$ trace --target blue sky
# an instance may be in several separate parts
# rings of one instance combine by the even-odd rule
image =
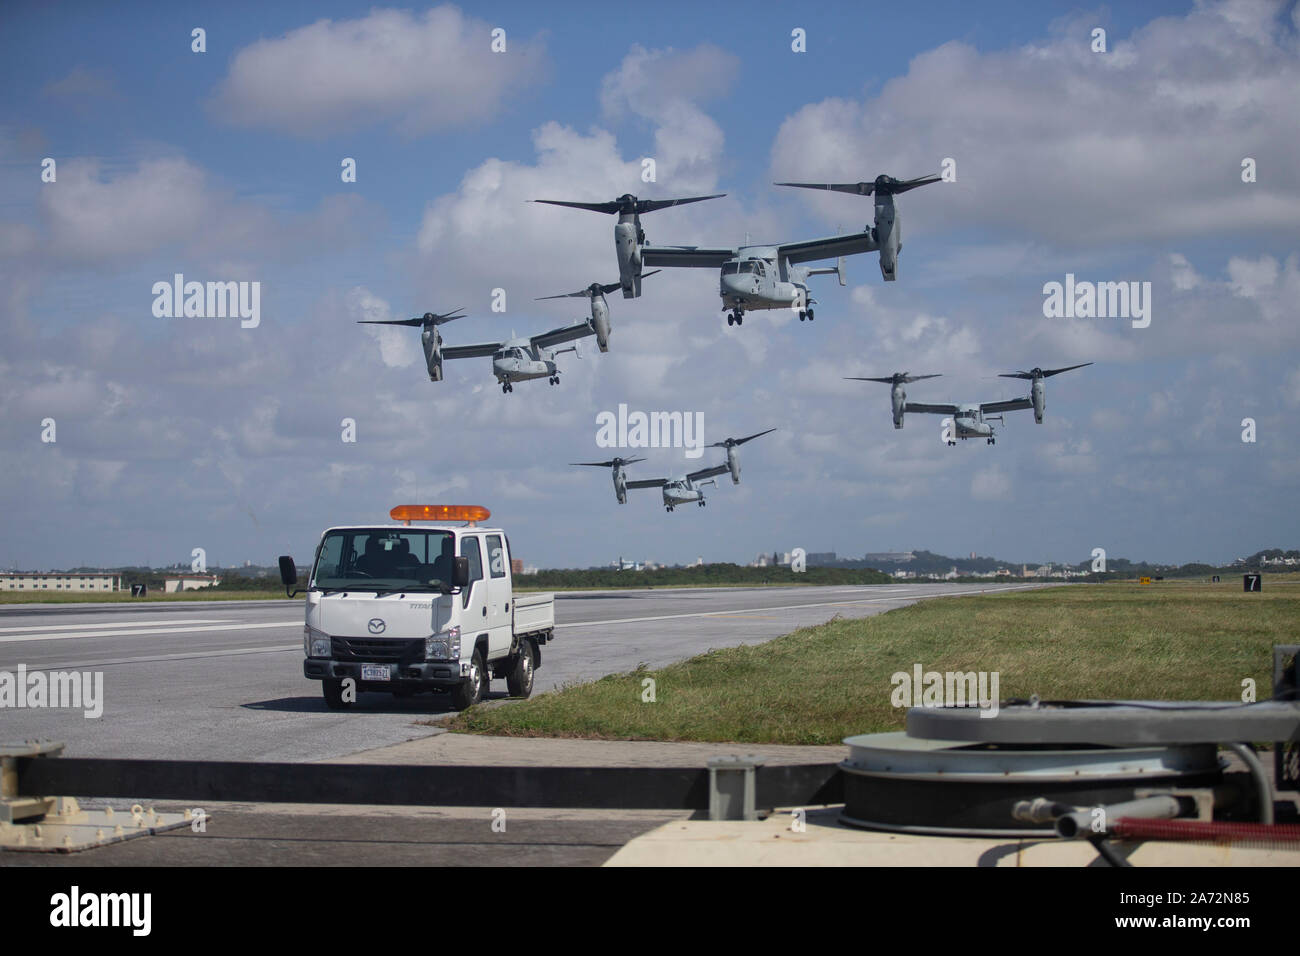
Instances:
[[[491,507],[530,564],[586,565],[616,558],[750,560],[758,551],[923,549],[1031,560],[1083,560],[1093,548],[1157,561],[1226,560],[1267,546],[1295,547],[1300,353],[1294,308],[1300,240],[1295,4],[1234,3],[1087,6],[938,3],[864,16],[858,4],[659,5],[635,17],[601,4],[381,8],[350,4],[8,4],[0,14],[0,260],[7,474],[0,482],[7,518],[0,563],[26,567],[180,561],[201,545],[215,563],[308,554],[324,524],[381,519],[398,499],[468,498]],[[471,317],[443,329],[451,345],[540,330],[579,317],[573,304],[532,300],[616,277],[609,218],[524,204],[526,199],[729,193],[726,199],[645,217],[651,242],[720,244],[802,238],[868,223],[870,202],[772,189],[774,178],[855,180],[929,173],[953,155],[959,179],[902,196],[905,245],[898,282],[882,284],[874,254],[850,259],[847,290],[823,278],[815,326],[770,313],[727,329],[711,273],[685,269],[649,280],[641,300],[615,299],[612,352],[567,359],[561,388],[531,382],[502,397],[483,362],[449,363],[446,382],[427,381],[415,333],[362,330],[355,320],[465,307]],[[594,416],[623,402],[644,410],[703,411],[710,441],[776,426],[779,432],[745,448],[745,483],[713,491],[709,507],[665,515],[653,492],[616,504],[606,474],[565,464],[596,456]],[[989,400],[1019,393],[998,371],[1096,361],[1096,366],[1051,380],[1046,423],[1012,416],[997,446],[941,446],[938,420],[911,415],[900,433],[889,422],[887,389],[841,376],[944,372],[908,392],[913,401]],[[1041,285],[1070,273],[1097,281],[1152,281],[1156,305],[1151,328],[1043,318]],[[262,282],[262,326],[153,318],[151,284],[172,275]],[[681,456],[655,450],[633,478],[681,470]],[[482,53],[491,27],[507,30],[508,52],[494,61]],[[660,181],[647,187],[634,175],[645,155],[658,158]],[[1259,182],[1239,182],[1243,156],[1259,161]],[[1087,49],[1094,26],[1109,31],[1106,55]],[[358,160],[358,183],[339,182],[343,156]],[[339,442],[342,417],[358,419],[358,442]],[[510,293],[506,316],[488,310],[495,287]],[[59,182],[40,182],[42,158],[58,160]],[[808,54],[790,52],[792,28],[807,30]],[[1244,416],[1258,420],[1258,442],[1239,440]],[[207,53],[190,52],[192,27],[207,30]],[[58,421],[57,443],[39,441],[44,417]]]

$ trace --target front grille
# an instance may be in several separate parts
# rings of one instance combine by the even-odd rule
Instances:
[[[422,659],[424,652],[424,639],[399,639],[331,637],[332,655],[336,660],[350,660],[372,662],[397,662]]]

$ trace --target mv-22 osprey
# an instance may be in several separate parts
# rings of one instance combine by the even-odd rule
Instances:
[[[443,380],[443,360],[485,357],[491,356],[493,373],[504,393],[512,392],[516,382],[547,378],[551,385],[559,385],[558,355],[571,351],[579,354],[576,345],[568,348],[556,348],[562,344],[594,335],[601,352],[607,352],[610,330],[607,307],[598,315],[597,305],[593,297],[592,320],[526,337],[515,337],[502,341],[462,346],[444,346],[438,326],[463,317],[461,309],[445,314],[426,313],[420,317],[397,320],[362,320],[357,324],[377,324],[419,327],[430,380],[436,382]]]
[[[879,250],[881,272],[886,281],[896,280],[898,254],[901,249],[901,225],[893,200],[894,195],[940,180],[938,174],[905,181],[882,175],[872,183],[840,184],[781,183],[777,184],[876,196],[875,226],[858,233],[795,242],[734,247],[649,246],[639,216],[649,211],[716,198],[725,194],[669,200],[641,200],[630,194],[602,203],[544,200],[538,202],[619,215],[615,230],[615,243],[624,298],[639,296],[643,265],[719,269],[719,292],[724,309],[729,309],[728,324],[742,324],[746,310],[793,309],[801,319],[814,319],[814,302],[806,280],[816,274],[837,274],[841,285],[845,285],[844,256]],[[817,268],[801,267],[800,263],[837,258],[835,267]]]
[[[991,421],[1003,422],[1002,412],[1033,408],[1036,424],[1042,424],[1045,410],[1045,379],[1060,373],[1094,364],[1090,363],[1055,369],[1044,369],[1037,367],[1028,372],[1000,373],[999,377],[1023,379],[1031,382],[1030,395],[1020,399],[981,403],[931,404],[908,402],[904,385],[941,376],[936,374],[914,376],[906,372],[896,373],[888,377],[848,377],[848,380],[878,382],[891,385],[891,405],[895,429],[902,429],[905,412],[927,413],[951,416],[953,420],[952,437],[947,440],[948,446],[954,446],[958,440],[983,437],[988,444],[995,444],[995,437]]]
[[[576,466],[611,467],[615,492],[619,504],[625,504],[628,489],[661,488],[663,503],[667,512],[673,512],[677,505],[694,503],[703,508],[706,502],[702,489],[704,485],[717,484],[712,479],[729,472],[735,485],[740,483],[740,466],[738,446],[776,430],[770,429],[743,438],[728,438],[708,446],[726,448],[727,458],[725,463],[686,474],[665,478],[628,480],[624,470],[625,466],[646,460],[642,458],[625,459],[618,457],[602,462],[570,463]]]

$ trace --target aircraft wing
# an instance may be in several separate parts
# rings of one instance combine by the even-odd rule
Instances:
[[[736,257],[738,253],[737,249],[694,247],[690,246],[664,247],[643,246],[641,256],[643,265],[648,266],[719,268],[727,261]]]
[[[929,413],[947,415],[956,415],[958,411],[958,406],[954,404],[930,404],[906,402],[904,408],[905,412]]]
[[[482,344],[446,347],[441,350],[442,358],[447,359],[455,359],[485,357],[492,355],[502,347],[502,343],[482,343]]]
[[[661,487],[667,484],[668,479],[664,478],[659,478],[655,479],[650,479],[630,480],[626,482],[626,487],[630,489]]]
[[[798,263],[833,258],[878,250],[878,245],[868,230],[863,232],[783,244],[778,247],[778,257],[783,257],[791,263]]]
[[[728,473],[729,467],[725,464],[720,465],[707,468],[688,474],[688,479],[693,482],[717,476]]]
[[[574,325],[555,329],[531,337],[529,342],[538,347],[546,348],[596,334],[589,321]]]
[[[1032,408],[1033,404],[1030,398],[1026,397],[1021,399],[983,403],[981,403],[980,408],[983,413],[995,413]]]

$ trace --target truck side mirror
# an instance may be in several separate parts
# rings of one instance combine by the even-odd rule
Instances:
[[[468,557],[453,557],[452,581],[451,583],[454,588],[463,588],[469,586],[470,582],[469,567]]]
[[[291,598],[300,592],[291,589],[298,581],[296,565],[292,556],[282,555],[278,560],[281,579],[286,591],[286,595]]]

